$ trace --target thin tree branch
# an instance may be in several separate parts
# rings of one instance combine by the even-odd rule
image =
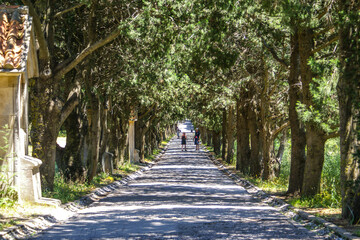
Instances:
[[[138,120],[141,120],[142,119],[150,113],[157,105],[156,103],[152,103],[154,104],[143,114],[139,117],[138,116]]]
[[[325,16],[328,11],[328,7],[329,8],[327,5],[326,8],[325,6],[317,17],[319,20],[324,16]]]
[[[79,82],[77,82],[76,85],[73,90],[69,93],[68,98],[61,111],[60,119],[59,123],[60,122],[59,126],[61,126],[68,117],[70,114],[79,103],[79,99],[80,91],[81,87]]]
[[[331,25],[326,28],[320,31],[313,34],[313,36],[314,38],[320,35],[322,35],[330,31],[330,30],[334,30],[335,28],[335,26]]]
[[[153,121],[156,117],[157,116],[155,112],[148,121],[146,126],[143,130],[143,133],[146,134],[150,128],[151,125]]]
[[[55,14],[53,17],[54,18],[60,17],[61,16],[67,13],[76,9],[85,5],[85,3],[81,3],[79,4],[74,6],[70,8],[64,10]]]
[[[332,138],[339,137],[340,136],[340,132],[338,131],[336,131],[325,135],[325,139],[327,140]]]
[[[264,46],[268,49],[274,58],[274,59],[287,68],[289,67],[289,63],[288,63],[283,59],[282,59],[279,57],[278,56],[274,49],[268,45],[265,41],[264,39],[263,42]]]
[[[71,70],[81,62],[89,55],[91,54],[98,49],[114,40],[115,39],[120,35],[121,31],[121,30],[118,26],[117,28],[103,39],[102,39],[87,47],[74,58],[69,64],[62,68],[57,72],[55,74],[53,79],[58,80]]]
[[[338,40],[339,40],[339,35],[336,35],[325,43],[321,45],[312,51],[311,54],[312,55],[320,51],[333,43]]]
[[[271,137],[273,140],[281,131],[290,126],[290,121],[285,122],[284,124],[273,131],[272,130]]]

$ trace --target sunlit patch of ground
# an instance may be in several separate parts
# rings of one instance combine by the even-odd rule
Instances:
[[[301,207],[297,207],[305,212],[324,219],[327,221],[332,223],[342,228],[355,235],[360,237],[360,223],[356,225],[350,225],[348,220],[343,219],[341,216],[341,208],[317,208]],[[215,159],[220,162],[227,167],[227,169],[231,171],[240,177],[244,177],[252,183],[264,191],[271,195],[276,196],[276,198],[281,199],[286,202],[287,202],[299,196],[289,195],[286,194],[287,189],[278,187],[282,184],[275,184],[273,185],[266,182],[264,183],[261,179],[255,178],[246,177],[242,174],[236,171],[235,165],[230,165],[228,164],[220,158]]]
[[[339,208],[306,208],[301,210],[311,214],[322,218],[328,221],[333,223],[338,226],[343,228],[352,233],[355,235],[360,236],[360,225],[349,225],[349,222],[341,217],[341,209]]]

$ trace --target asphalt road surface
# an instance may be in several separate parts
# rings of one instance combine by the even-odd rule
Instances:
[[[321,239],[313,233],[295,223],[280,213],[274,208],[262,203],[241,187],[237,185],[225,175],[213,164],[202,150],[196,153],[194,144],[188,138],[188,152],[181,151],[180,140],[174,139],[169,143],[169,147],[162,159],[151,169],[98,202],[94,203],[63,224],[56,225],[33,238],[36,239]],[[189,138],[192,134],[187,132]]]

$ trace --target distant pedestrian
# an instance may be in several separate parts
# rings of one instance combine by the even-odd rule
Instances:
[[[196,128],[195,131],[194,138],[194,142],[196,146],[196,150],[199,150],[200,136],[200,132],[198,128]]]
[[[177,137],[179,140],[180,136],[180,132],[181,132],[179,128],[177,126]]]
[[[182,152],[183,150],[187,151],[186,146],[186,140],[187,138],[185,133],[183,133],[181,138]]]

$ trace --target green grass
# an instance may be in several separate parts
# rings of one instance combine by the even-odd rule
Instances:
[[[67,182],[65,178],[59,174],[56,174],[54,183],[55,183],[53,192],[47,191],[43,192],[43,196],[46,197],[58,199],[63,203],[74,201],[87,194],[99,187],[112,183],[113,181],[120,180],[122,176],[127,175],[140,169],[140,165],[132,164],[126,162],[125,164],[118,166],[118,168],[114,170],[115,173],[119,173],[121,175],[115,174],[114,176],[110,176],[104,173],[101,173],[94,177],[91,183],[81,182],[80,181],[74,182]],[[165,147],[168,142],[170,141],[171,137],[161,142],[159,149],[154,150],[153,154],[147,157],[148,160],[153,159],[156,155],[160,153],[161,149]]]
[[[294,207],[303,208],[340,208],[340,204],[336,201],[338,200],[334,200],[331,194],[327,192],[323,192],[319,194],[318,194],[313,197],[294,197],[288,200],[290,204],[294,206]]]
[[[263,190],[271,193],[286,192],[288,187],[288,180],[283,178],[277,178],[270,180],[263,180],[260,178],[255,178],[247,176],[245,178],[249,181]]]
[[[325,148],[325,158],[321,180],[321,193],[311,198],[301,198],[297,196],[290,199],[290,203],[296,207],[307,208],[339,208],[341,205],[340,178],[340,157],[339,138],[327,140]],[[248,180],[265,191],[272,193],[286,193],[288,186],[288,180],[290,175],[291,157],[291,141],[289,139],[285,149],[280,171],[280,176],[271,180],[265,181],[260,178],[254,178],[247,176],[243,176]],[[231,164],[226,164],[224,161],[223,164],[233,167],[236,161],[236,155],[234,153],[234,158]],[[236,141],[234,151],[236,153]],[[276,141],[275,145],[279,143]]]
[[[92,183],[72,182],[73,181],[67,182],[66,182],[65,178],[61,175],[60,174],[56,174],[54,184],[54,190],[52,191],[44,191],[43,194],[44,197],[59,199],[62,203],[65,203],[73,201],[80,198],[80,197],[89,193],[96,188],[96,185]]]
[[[355,236],[356,236],[360,237],[360,230],[354,232]]]
[[[105,173],[101,173],[94,177],[91,183],[76,181],[77,182],[69,181],[67,182],[65,178],[61,174],[56,174],[54,184],[54,191],[47,191],[43,192],[43,196],[46,197],[58,199],[63,203],[74,201],[87,194],[99,187],[107,185],[117,180],[121,180],[121,176],[127,175],[138,170],[141,167],[135,164],[126,163],[115,170],[115,173],[121,173],[121,175],[116,174],[112,176]]]
[[[140,166],[134,164],[126,163],[122,165],[119,168],[119,170],[124,172],[127,173],[131,173],[136,171],[140,169]]]
[[[205,144],[204,143],[205,148],[210,152],[214,152],[214,148],[212,146],[208,146]]]
[[[339,138],[335,138],[327,141],[325,147],[325,157],[321,180],[320,186],[321,188],[321,192],[313,197],[309,198],[294,197],[293,199],[289,200],[291,204],[296,207],[309,208],[341,208],[340,171],[340,155]],[[285,166],[282,172],[282,178],[287,178],[290,174],[290,151],[285,161],[281,164]]]
[[[1,231],[9,227],[16,225],[20,223],[20,221],[17,221],[13,219],[10,220],[1,222],[0,223],[0,231]]]

